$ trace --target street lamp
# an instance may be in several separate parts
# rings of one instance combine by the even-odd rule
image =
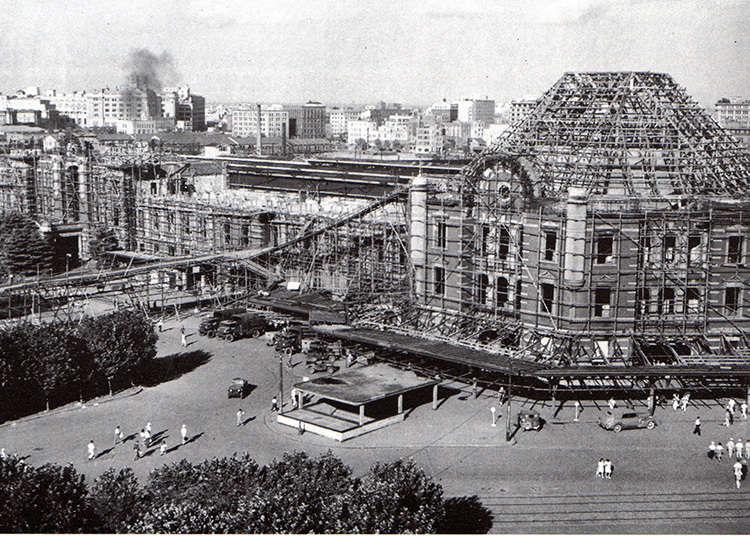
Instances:
[[[69,278],[69,262],[72,256],[72,254],[70,253],[66,253],[66,267],[65,271],[66,275],[66,283],[68,282]]]
[[[496,407],[494,406],[493,405],[490,409],[490,410],[492,414],[492,427],[496,427]]]

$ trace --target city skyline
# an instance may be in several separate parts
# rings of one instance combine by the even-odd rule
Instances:
[[[29,86],[70,90],[123,85],[128,53],[141,47],[174,58],[175,76],[164,80],[165,84],[186,84],[212,101],[304,102],[310,99],[339,104],[391,101],[425,105],[446,98],[492,98],[501,102],[529,95],[539,96],[566,71],[644,70],[668,73],[703,105],[711,105],[718,97],[748,93],[750,73],[738,67],[750,53],[750,43],[744,31],[750,21],[748,0],[705,1],[681,0],[614,2],[607,0],[508,2],[497,3],[470,1],[457,5],[440,1],[423,2],[413,7],[391,2],[374,4],[317,2],[227,2],[217,5],[204,0],[118,3],[72,1],[65,3],[2,1],[11,16],[1,22],[3,55],[0,61],[0,91],[7,93]]]

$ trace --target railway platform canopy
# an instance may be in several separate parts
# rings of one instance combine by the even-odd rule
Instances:
[[[418,394],[432,387],[432,408],[437,409],[439,380],[421,376],[411,371],[398,370],[381,363],[351,369],[334,375],[312,379],[294,384],[296,403],[291,411],[280,413],[276,419],[280,423],[336,440],[340,442],[401,421],[405,418],[404,406],[405,396],[410,396],[406,403],[417,405],[423,400]]]

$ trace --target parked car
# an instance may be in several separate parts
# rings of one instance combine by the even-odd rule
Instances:
[[[533,430],[538,431],[542,428],[544,421],[537,411],[523,409],[518,412],[517,425],[525,431]]]
[[[244,308],[233,308],[231,309],[215,310],[212,315],[202,319],[199,328],[199,335],[204,335],[210,338],[215,337],[219,325],[222,320],[229,320],[233,315],[245,313],[246,309]]]
[[[246,379],[240,378],[234,378],[231,384],[228,389],[228,398],[244,398],[248,391],[249,385]]]
[[[247,337],[255,338],[264,333],[267,326],[264,316],[253,313],[234,314],[230,319],[221,321],[215,334],[219,338],[232,342],[240,338]]]
[[[606,430],[611,430],[617,433],[625,429],[637,429],[641,428],[652,429],[656,426],[656,422],[652,416],[646,413],[637,413],[628,408],[619,409],[615,408],[602,413],[599,420],[599,425]]]

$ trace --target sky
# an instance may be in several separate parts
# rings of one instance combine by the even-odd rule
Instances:
[[[500,102],[527,96],[538,97],[566,71],[644,70],[668,73],[705,107],[723,96],[750,95],[750,0],[426,0],[422,1],[276,0],[0,0],[0,92],[8,93],[31,85],[68,91],[122,85],[129,52],[143,48],[173,57],[174,71],[163,82],[185,84],[209,101],[233,101],[290,103],[317,100],[327,104],[367,103],[381,101],[426,105],[444,99],[493,98]]]

